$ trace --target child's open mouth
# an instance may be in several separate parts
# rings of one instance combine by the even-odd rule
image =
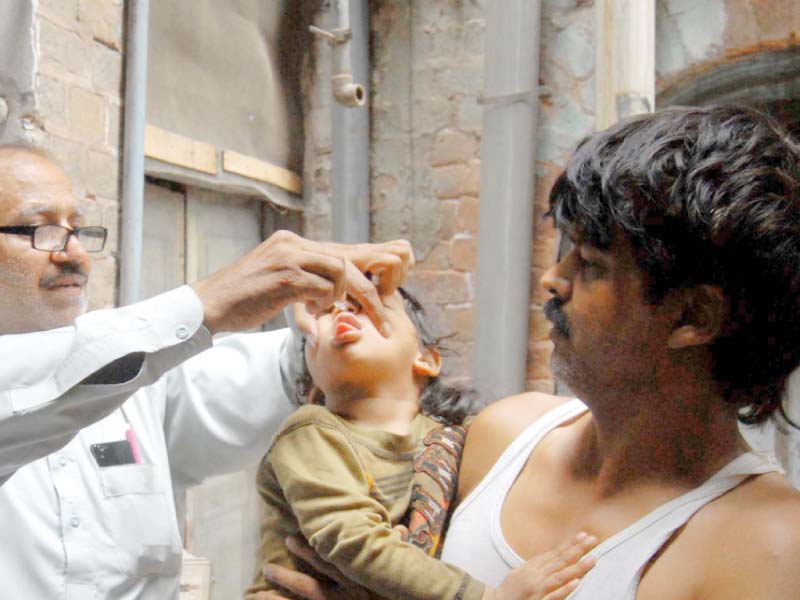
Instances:
[[[353,313],[349,312],[341,312],[336,315],[334,319],[334,342],[341,345],[351,343],[360,339],[362,335],[362,328],[361,324]]]

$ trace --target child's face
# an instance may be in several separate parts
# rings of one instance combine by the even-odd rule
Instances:
[[[429,353],[421,350],[416,328],[406,313],[404,302],[398,291],[382,298],[391,328],[389,337],[384,337],[356,303],[349,299],[344,306],[335,306],[316,316],[317,322],[316,345],[306,347],[306,359],[309,371],[314,382],[326,395],[341,391],[347,386],[368,393],[378,385],[403,379],[412,381],[415,377],[433,374],[426,370]]]

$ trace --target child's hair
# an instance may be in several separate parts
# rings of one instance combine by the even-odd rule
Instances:
[[[422,412],[438,421],[452,425],[461,425],[465,418],[478,412],[482,406],[475,389],[445,384],[440,376],[429,377],[421,393],[420,406]],[[434,350],[443,355],[449,354],[449,349],[442,343],[446,338],[435,335],[428,321],[421,303],[404,288],[397,289],[403,299],[406,312],[415,327],[421,345],[427,349]],[[308,403],[313,380],[303,357],[302,370],[297,380],[295,401],[300,405]],[[313,399],[316,404],[324,404],[324,397],[320,394]]]

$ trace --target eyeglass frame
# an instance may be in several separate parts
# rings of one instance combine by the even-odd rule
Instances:
[[[39,225],[0,226],[0,234],[25,235],[29,237],[32,248],[39,251],[48,252],[59,252],[64,251],[69,243],[70,237],[74,235],[77,239],[83,243],[78,236],[81,230],[88,229],[102,231],[103,235],[100,248],[96,250],[90,250],[86,248],[87,252],[93,253],[102,251],[107,240],[108,228],[101,226],[94,226],[78,227],[71,229],[62,225],[52,224],[42,224]],[[67,233],[60,248],[48,249],[38,248],[34,242],[36,230],[41,227],[57,227],[68,232]]]

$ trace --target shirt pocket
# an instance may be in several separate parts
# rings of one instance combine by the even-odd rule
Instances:
[[[134,578],[154,575],[167,575],[176,576],[181,572],[182,546],[170,487],[164,484],[156,466],[152,464],[135,464],[100,468],[100,474],[106,508],[104,512],[119,555],[121,569]]]

